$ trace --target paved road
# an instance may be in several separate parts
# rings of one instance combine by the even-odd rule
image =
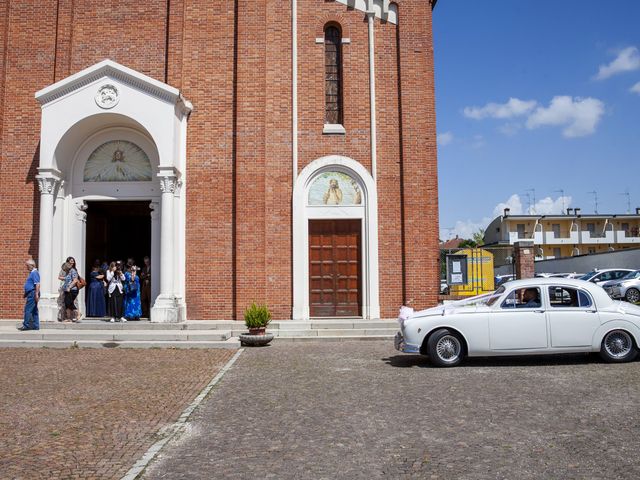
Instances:
[[[457,369],[434,369],[421,357],[398,354],[388,342],[343,342],[337,343],[281,344],[259,349],[247,349],[191,418],[190,431],[164,449],[159,458],[147,469],[144,479],[260,478],[295,479],[357,479],[364,478],[477,479],[640,478],[640,363],[607,366],[592,356],[523,359],[475,360]]]
[[[120,479],[155,441],[158,429],[176,420],[183,410],[214,376],[233,354],[233,350],[85,349],[10,349],[0,349],[0,479]]]

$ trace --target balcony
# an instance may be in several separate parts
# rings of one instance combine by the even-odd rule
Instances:
[[[610,230],[604,232],[592,232],[586,231],[580,232],[581,238],[581,243],[586,244],[608,244],[615,243],[614,232]]]
[[[615,235],[617,243],[625,243],[627,244],[640,243],[640,233],[637,228],[630,231],[626,230],[620,230],[615,232]]]
[[[570,232],[566,230],[565,232],[561,232],[557,237],[555,232],[544,232],[544,243],[552,245],[573,244],[579,243],[579,235],[577,231]]]
[[[533,232],[531,232],[525,231],[524,233],[514,232],[509,232],[509,242],[510,244],[514,244],[516,242],[524,240],[534,240],[534,244],[535,242],[536,244]]]

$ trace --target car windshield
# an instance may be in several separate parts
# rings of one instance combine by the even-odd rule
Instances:
[[[623,280],[628,280],[640,278],[640,270],[638,270],[630,272],[620,279]]]
[[[468,298],[468,299],[458,301],[451,303],[457,307],[464,306],[482,306],[484,305],[489,306],[493,305],[504,292],[506,287],[501,286],[493,292],[488,293]]]
[[[597,273],[596,271],[593,271],[588,273],[578,278],[581,280],[583,280],[587,281]]]

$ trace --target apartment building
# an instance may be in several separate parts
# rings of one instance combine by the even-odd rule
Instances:
[[[505,209],[502,215],[495,218],[486,229],[484,238],[485,246],[495,247],[491,250],[504,253],[496,253],[496,264],[502,264],[509,255],[508,247],[518,241],[533,240],[536,260],[550,259],[640,247],[640,208],[637,208],[634,214],[582,214],[580,208],[569,209],[562,215],[511,215],[509,209]]]

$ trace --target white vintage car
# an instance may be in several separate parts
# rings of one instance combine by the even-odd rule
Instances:
[[[599,352],[607,362],[628,362],[637,356],[640,337],[640,307],[611,299],[601,287],[586,281],[561,278],[534,278],[512,281],[499,287],[495,292],[416,312],[406,306],[401,308],[399,317],[400,329],[395,338],[395,346],[398,351],[427,355],[434,365],[446,367],[458,365],[465,356],[494,356],[588,352]]]

